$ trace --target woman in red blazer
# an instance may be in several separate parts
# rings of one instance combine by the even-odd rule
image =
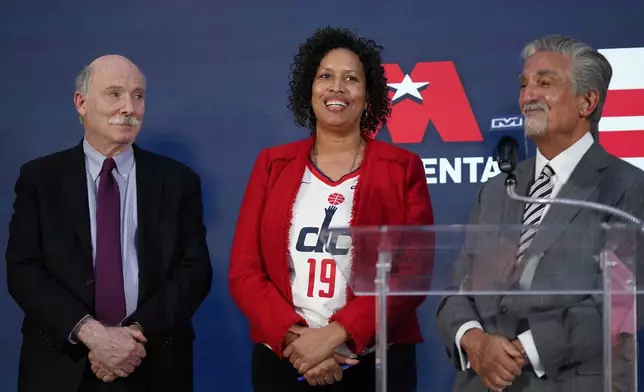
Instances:
[[[256,161],[243,198],[232,247],[229,280],[231,295],[250,322],[251,338],[255,344],[252,368],[254,391],[298,391],[321,385],[313,390],[374,391],[375,302],[373,296],[355,297],[346,281],[347,272],[373,268],[377,250],[360,240],[351,243],[351,237],[329,234],[329,228],[384,225],[433,225],[433,215],[423,164],[418,156],[400,148],[373,139],[373,133],[386,122],[391,104],[380,56],[380,47],[345,30],[328,28],[319,30],[302,45],[292,67],[290,104],[296,123],[311,129],[311,138],[263,150]],[[415,344],[422,341],[416,310],[424,297],[399,297],[389,300],[388,367],[389,380],[396,391],[403,392],[416,390]],[[419,275],[431,273],[432,262],[419,253],[403,255],[398,267],[406,273]],[[345,371],[339,367],[345,364],[354,365]],[[306,381],[297,381],[303,374]]]

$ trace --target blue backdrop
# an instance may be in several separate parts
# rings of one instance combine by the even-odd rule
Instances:
[[[74,78],[83,65],[103,54],[119,52],[139,65],[148,78],[147,113],[139,143],[142,147],[175,157],[193,167],[202,176],[214,276],[212,292],[196,316],[196,390],[251,391],[249,376],[250,343],[247,337],[247,324],[229,297],[226,279],[229,251],[238,209],[251,166],[260,149],[307,136],[307,130],[296,128],[286,107],[289,66],[299,44],[317,28],[328,25],[351,28],[383,45],[391,83],[402,82],[404,74],[411,74],[409,82],[425,84],[419,91],[424,101],[413,103],[409,94],[396,100],[391,129],[382,129],[378,139],[413,142],[400,145],[420,154],[425,160],[437,224],[465,222],[476,189],[495,169],[486,165],[497,137],[490,130],[515,124],[511,117],[517,113],[518,77],[521,67],[519,53],[524,43],[543,34],[558,33],[575,36],[601,49],[644,47],[644,1],[623,0],[613,7],[605,0],[519,2],[510,0],[482,1],[389,1],[377,0],[325,2],[247,0],[233,2],[148,0],[96,2],[73,0],[5,0],[0,3],[0,75],[3,94],[0,121],[3,160],[0,169],[0,244],[5,245],[13,198],[13,187],[21,162],[77,144],[83,132],[72,104]],[[22,313],[6,292],[5,269],[0,269],[0,390],[15,390]],[[434,303],[430,300],[421,310],[427,340],[418,356],[422,390],[447,391],[454,372],[433,329]]]

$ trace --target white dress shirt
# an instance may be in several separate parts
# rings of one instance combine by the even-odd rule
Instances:
[[[536,153],[534,181],[536,181],[545,166],[549,164],[555,174],[550,178],[553,182],[553,189],[550,197],[554,197],[561,189],[566,182],[581,159],[594,142],[592,135],[589,131],[579,140],[574,144],[551,160],[549,161],[544,157],[538,149]],[[535,345],[531,331],[529,330],[517,336],[520,341],[533,368],[535,373],[538,377],[542,377],[546,372],[540,362],[538,351]],[[474,328],[484,329],[479,321],[474,320],[464,323],[458,330],[455,337],[455,343],[459,354],[461,369],[465,371],[470,368],[470,364],[465,355],[460,344],[460,340],[467,331]],[[550,205],[546,205],[542,217],[548,212]]]

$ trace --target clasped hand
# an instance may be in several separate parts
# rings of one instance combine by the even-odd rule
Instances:
[[[462,345],[466,352],[472,368],[482,380],[486,387],[493,391],[500,391],[510,386],[516,378],[520,376],[523,368],[528,362],[526,358],[525,353],[519,341],[510,341],[505,337],[498,335],[489,334],[477,329],[467,331],[461,340]]]
[[[352,365],[357,365],[360,361],[335,352],[336,347],[346,341],[347,335],[343,328],[335,324],[320,328],[308,328],[297,326],[291,326],[285,340],[287,346],[283,354],[306,380],[311,386],[331,384],[342,379],[342,370],[340,366],[345,364]]]
[[[142,360],[147,355],[143,343],[148,342],[141,330],[133,326],[125,327],[106,327],[93,325],[83,331],[83,335],[79,334],[82,340],[90,350],[88,357],[90,361],[92,370],[97,377],[105,382],[110,382],[114,380],[118,377],[127,377],[140,365]]]

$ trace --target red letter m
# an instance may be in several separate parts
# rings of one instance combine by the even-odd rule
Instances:
[[[418,91],[423,100],[414,99],[409,95],[400,96],[393,102],[392,113],[387,125],[393,143],[420,143],[424,136],[429,122],[431,121],[444,142],[463,142],[482,141],[483,139],[468,100],[453,63],[447,62],[423,62],[416,64],[407,81],[410,85],[422,86]],[[401,83],[405,77],[398,64],[384,64],[386,74],[389,83]],[[396,90],[390,91],[390,97],[394,97]]]

